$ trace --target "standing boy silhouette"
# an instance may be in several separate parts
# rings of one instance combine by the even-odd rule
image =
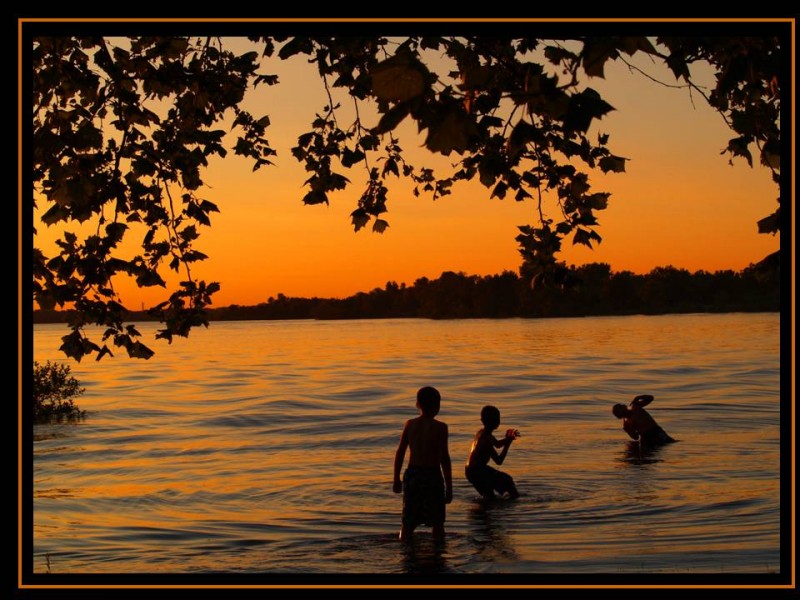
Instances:
[[[439,413],[441,398],[440,394],[434,387],[423,387],[418,391],[416,405],[421,414],[405,423],[395,457],[393,491],[403,494],[402,524],[399,537],[402,541],[408,540],[416,527],[421,524],[432,526],[432,535],[439,540],[445,536],[444,524],[446,516],[445,505],[452,501],[452,471],[448,445],[448,428],[446,424],[433,418]],[[400,475],[407,447],[410,449],[409,463],[401,482]]]

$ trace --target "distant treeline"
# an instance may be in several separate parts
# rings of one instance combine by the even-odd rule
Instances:
[[[480,276],[445,271],[438,279],[419,278],[410,286],[389,281],[385,287],[359,293],[344,299],[287,297],[281,294],[255,306],[233,305],[209,310],[209,320],[344,319],[379,318],[472,318],[555,317],[702,312],[768,312],[780,310],[780,276],[778,271],[761,269],[752,266],[742,271],[691,272],[673,267],[659,267],[642,276],[628,271],[612,272],[608,264],[594,263],[578,267],[569,267],[567,278],[572,284],[562,287],[536,287],[509,270],[498,275]],[[68,322],[71,311],[37,310],[33,314],[35,323]],[[130,311],[130,321],[155,320],[145,311]]]

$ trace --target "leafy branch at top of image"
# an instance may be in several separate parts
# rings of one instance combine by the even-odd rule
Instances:
[[[591,188],[590,172],[624,173],[628,158],[614,154],[596,124],[613,109],[586,81],[605,77],[607,64],[643,54],[666,65],[677,79],[719,111],[734,134],[722,152],[754,164],[754,152],[780,183],[780,122],[781,50],[779,37],[576,37],[569,39],[425,35],[399,38],[382,37],[268,36],[248,38],[253,48],[234,52],[223,37],[34,37],[32,53],[32,129],[33,202],[42,224],[64,228],[55,255],[33,250],[33,295],[40,309],[72,307],[71,333],[63,337],[62,352],[77,360],[95,352],[98,359],[121,347],[132,357],[149,358],[153,353],[133,326],[124,324],[127,311],[113,284],[117,276],[131,276],[140,287],[165,287],[165,299],[149,310],[163,325],[156,335],[169,341],[209,322],[206,310],[220,283],[200,281],[192,273],[193,264],[208,257],[195,244],[219,207],[205,196],[203,175],[211,157],[225,157],[229,149],[253,161],[253,170],[272,165],[275,153],[266,136],[271,117],[251,114],[242,108],[247,92],[257,86],[279,84],[277,76],[260,71],[274,62],[301,56],[316,67],[327,102],[290,152],[310,173],[300,200],[306,204],[328,203],[330,193],[361,185],[351,217],[354,230],[386,231],[392,178],[409,177],[415,195],[430,194],[434,199],[451,193],[458,182],[478,180],[490,196],[534,203],[534,223],[519,225],[520,274],[538,286],[564,286],[569,271],[558,258],[564,240],[590,247],[600,242],[598,214],[609,205],[610,194]],[[429,153],[455,158],[451,172],[442,175],[405,159],[399,127],[404,123],[414,123]],[[691,69],[696,64],[711,65],[716,75],[715,87],[706,93],[693,83]],[[780,232],[780,196],[776,211],[757,222],[760,233]],[[105,328],[99,343],[88,338],[83,328],[91,323]],[[132,257],[121,252],[122,241],[134,239],[142,249]],[[351,122],[343,116],[341,95],[356,115]],[[170,270],[180,279],[170,291],[163,275]]]

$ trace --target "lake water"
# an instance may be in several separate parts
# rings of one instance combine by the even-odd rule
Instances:
[[[771,574],[780,573],[780,316],[776,314],[690,315],[524,320],[410,320],[217,322],[169,345],[153,341],[154,323],[139,327],[156,354],[149,362],[118,357],[69,364],[88,391],[77,403],[89,413],[83,422],[34,426],[33,573],[173,573],[280,574],[683,574]],[[430,541],[430,528],[420,527],[406,547],[397,541],[402,499],[392,492],[392,460],[404,421],[415,416],[415,392],[422,385],[435,385],[443,395],[440,419],[449,424],[455,500],[447,507],[446,542],[439,547]],[[513,476],[523,497],[486,506],[463,476],[463,465],[484,404],[495,404],[502,413],[501,430],[513,426],[522,431],[501,468]],[[678,442],[642,456],[631,448],[610,406],[641,393],[656,395],[648,410]],[[34,331],[34,359],[65,360],[57,350],[65,325],[36,325]]]

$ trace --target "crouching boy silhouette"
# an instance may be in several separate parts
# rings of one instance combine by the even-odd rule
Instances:
[[[510,498],[517,498],[519,494],[511,476],[488,465],[490,459],[500,466],[503,462],[512,442],[520,435],[516,429],[509,429],[502,440],[496,439],[492,433],[500,425],[500,412],[496,407],[488,405],[481,410],[481,420],[484,427],[477,432],[473,441],[465,468],[465,476],[486,501],[496,499],[495,490],[500,494],[508,493]],[[495,448],[503,448],[499,455]]]

